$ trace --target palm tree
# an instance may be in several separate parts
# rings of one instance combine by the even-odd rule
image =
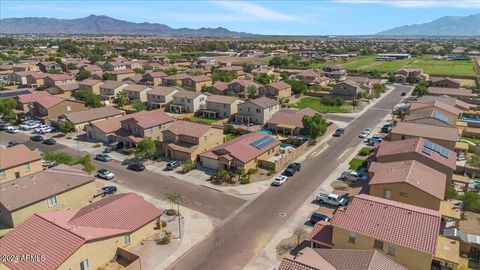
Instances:
[[[126,92],[122,91],[121,91],[117,93],[116,97],[117,103],[119,107],[119,108],[123,109],[124,106],[128,104],[129,100]]]
[[[180,194],[176,192],[171,192],[173,193],[168,193],[166,198],[168,202],[170,202],[172,206],[172,210],[175,204],[177,205],[177,215],[180,215],[180,209],[179,207],[182,202],[184,202],[184,197]]]

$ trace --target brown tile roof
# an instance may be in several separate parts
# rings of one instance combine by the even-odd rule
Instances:
[[[333,236],[333,226],[328,222],[324,221],[320,221],[315,224],[310,233],[307,239],[310,241],[318,242],[331,246],[333,246],[332,238]]]
[[[471,91],[473,90],[462,88],[451,88],[433,87],[429,87],[428,90],[428,94],[431,95],[445,95],[449,96],[468,97],[476,97],[478,96]]]
[[[40,153],[31,150],[23,144],[20,144],[12,147],[4,148],[0,147],[0,170],[4,170],[41,159]]]
[[[214,88],[220,91],[225,91],[228,87],[228,83],[224,82],[217,82],[211,86],[213,87],[211,88]]]
[[[281,90],[288,88],[292,87],[291,86],[291,85],[283,81],[277,81],[279,82],[275,82],[267,85],[269,86],[276,89]]]
[[[440,101],[440,100],[436,100],[430,103],[412,102],[409,109],[410,113],[414,112],[414,111],[426,108],[439,108],[456,116],[458,116],[459,115],[461,111],[457,108],[446,103]]]
[[[75,124],[83,123],[101,119],[116,116],[121,115],[124,113],[123,112],[117,109],[112,106],[106,106],[104,107],[97,108],[81,111],[75,112],[67,114],[64,115],[66,119],[67,119]]]
[[[133,114],[129,114],[131,115],[126,115],[119,117],[114,118],[96,122],[91,124],[106,134],[113,133],[121,128],[121,121],[132,117]],[[142,113],[144,112],[140,112],[138,113]]]
[[[405,183],[417,188],[441,200],[444,200],[445,191],[445,187],[447,183],[447,179],[445,174],[419,162],[412,160],[400,161],[384,163],[374,162],[369,166],[369,172],[374,174],[369,183],[371,185],[397,183]]]
[[[167,95],[174,92],[178,92],[180,90],[174,87],[157,86],[155,87],[154,87],[150,90],[147,93],[147,94],[163,96]]]
[[[207,97],[207,101],[210,102],[218,103],[223,104],[232,104],[240,99],[231,96],[215,95],[210,95]]]
[[[430,80],[433,82],[437,82],[445,80],[449,81],[459,84],[461,83],[457,80],[453,79],[449,77],[430,77]]]
[[[137,113],[128,115],[131,117],[121,121],[133,121],[138,125],[144,129],[165,124],[174,121],[174,119],[163,111],[158,109],[159,110],[155,110],[144,112],[140,114]]]
[[[48,77],[53,80],[55,81],[64,80],[73,80],[76,78],[70,75],[64,74],[49,74],[45,77]]]
[[[263,96],[252,100],[246,101],[249,102],[250,102],[262,108],[269,108],[274,106],[279,105],[279,102],[276,100]]]
[[[102,86],[101,84],[101,88],[110,89],[116,89],[122,86],[123,85],[128,84],[126,83],[121,81],[117,81],[107,80],[109,81],[105,81],[105,82]]]
[[[185,135],[195,137],[200,137],[202,136],[206,133],[212,128],[210,125],[199,123],[189,121],[179,120],[171,124],[167,129],[169,131],[175,134],[176,135]]]
[[[34,102],[42,98],[48,97],[52,96],[52,95],[45,91],[36,91],[30,94],[21,95],[17,96],[19,102],[23,104],[29,104]]]
[[[298,110],[292,109],[282,109],[274,114],[268,121],[267,124],[273,124],[277,125],[280,124],[292,126],[299,128],[303,128],[303,124],[302,120],[304,116],[313,116],[317,113],[315,111],[309,108],[305,108],[307,109]]]
[[[333,226],[364,235],[373,238],[430,254],[435,254],[436,250],[437,239],[439,234],[441,219],[440,212],[407,204],[397,202],[386,199],[374,197],[369,195],[362,194],[355,197],[349,205],[345,208],[339,208],[335,213],[331,221]]]
[[[165,73],[161,71],[155,71],[153,72],[148,72],[147,74],[153,78],[161,78],[169,76]]]
[[[102,84],[104,83],[100,80],[90,79],[86,79],[77,83],[81,86],[83,85],[88,86],[94,86],[98,84]]]
[[[417,137],[422,137],[426,138],[443,140],[450,141],[458,141],[459,137],[459,132],[457,128],[451,127],[443,127],[413,123],[409,122],[398,122],[396,126],[390,132],[394,134],[399,134]]]
[[[442,157],[439,153],[434,151],[430,154],[423,152],[424,145],[428,140],[424,138],[413,138],[409,139],[396,141],[384,141],[380,143],[376,150],[375,155],[377,158],[381,158],[385,156],[390,156],[397,157],[399,161],[402,160],[402,156],[406,156],[410,153],[416,154],[432,160],[452,170],[456,170],[456,153],[453,151],[447,149],[448,153],[448,157]]]
[[[195,99],[196,98],[204,94],[197,92],[183,90],[174,94],[174,97],[179,98]]]
[[[58,194],[94,181],[95,177],[91,176],[79,169],[77,169],[64,165],[59,165],[59,166],[43,171],[31,174],[0,185],[0,190],[2,195],[0,199],[0,203],[5,206],[7,210],[12,211],[47,198],[53,195]]]
[[[140,196],[134,193],[126,193],[112,195],[99,201],[78,210],[62,210],[33,215],[18,227],[6,234],[0,241],[0,253],[16,255],[33,254],[40,254],[46,256],[44,261],[22,261],[17,263],[5,262],[7,266],[15,270],[51,270],[56,269],[82,246],[87,243],[101,239],[106,239],[122,235],[130,234],[161,216],[163,212],[152,204],[146,201]],[[117,249],[114,245],[110,248]]]
[[[130,74],[135,74],[133,70],[127,69],[126,70],[122,70],[108,71],[106,72],[109,72],[114,75]]]
[[[320,76],[317,73],[312,70],[306,70],[298,74],[297,75],[297,76],[306,77],[315,77]]]
[[[209,151],[205,152],[199,155],[204,157],[217,160],[221,157],[225,157],[228,159],[235,158],[245,163],[257,157],[280,144],[280,141],[274,138],[273,139],[273,143],[263,148],[258,149],[250,144],[263,137],[269,136],[261,133],[250,133],[236,138],[223,144],[213,148]]]
[[[77,90],[79,89],[79,84],[77,83],[71,83],[69,84],[64,84],[56,86],[58,88],[65,92]]]
[[[257,87],[261,86],[257,83],[251,80],[243,79],[236,79],[232,81],[229,84],[237,83],[241,85],[246,88],[251,85],[253,85]]]
[[[190,76],[189,78],[193,81],[197,83],[200,82],[211,81],[212,79],[208,76],[204,75],[201,75],[197,76]]]
[[[122,90],[126,91],[137,92],[141,92],[146,90],[150,88],[149,86],[136,84],[131,84],[129,85]]]
[[[50,74],[47,73],[39,72],[35,72],[30,74],[27,76],[31,76],[35,79],[43,79]]]
[[[190,77],[188,74],[182,73],[181,74],[177,74],[171,75],[167,77],[163,77],[166,79],[171,80],[182,80],[186,79]]]
[[[430,96],[426,95],[428,96],[423,96],[417,99],[417,103],[423,103],[432,104],[436,101],[438,100],[439,101],[463,110],[468,110],[476,106],[457,99],[456,98],[444,95],[445,96]]]

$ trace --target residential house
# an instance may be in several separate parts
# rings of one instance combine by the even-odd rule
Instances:
[[[161,154],[168,158],[181,161],[191,160],[195,161],[198,155],[223,143],[223,129],[220,127],[216,127],[205,124],[194,122],[180,120],[174,122],[165,129],[163,133],[163,142],[159,150]]]
[[[380,252],[375,250],[331,249],[313,249],[309,247],[305,247],[294,256],[290,256],[283,258],[277,270],[345,270],[349,269],[362,270],[384,269],[395,270],[407,270],[407,269],[394,261],[387,256]]]
[[[190,76],[184,80],[183,81],[182,86],[186,89],[192,91],[199,92],[201,91],[203,87],[208,87],[212,86],[212,80],[209,76],[203,75],[199,75],[201,76]]]
[[[237,113],[238,109],[238,105],[244,102],[235,97],[219,95],[209,95],[206,100],[206,104],[205,109],[201,110],[201,115],[206,118],[210,118],[214,119],[219,118],[229,118],[233,115]]]
[[[404,68],[394,72],[394,76],[397,83],[419,83],[423,81],[427,81],[429,79],[429,75],[425,73],[424,73],[422,69],[404,69]]]
[[[44,79],[49,74],[40,72],[36,72],[30,74],[26,77],[28,86],[37,90],[41,90],[45,88]]]
[[[279,154],[280,146],[280,141],[277,139],[262,133],[249,133],[236,138],[223,144],[213,148],[206,152],[199,154],[200,162],[203,167],[218,170],[233,170],[237,168],[242,168],[246,170],[257,167],[259,160],[267,160]]]
[[[46,87],[53,87],[63,85],[76,83],[75,78],[75,77],[70,75],[64,74],[48,74],[44,79],[44,83]]]
[[[134,193],[124,193],[109,196],[88,206],[78,209],[65,209],[43,213],[35,214],[18,227],[5,235],[0,241],[0,253],[18,257],[28,255],[38,259],[21,260],[17,262],[4,260],[0,264],[0,268],[8,270],[25,270],[40,269],[44,270],[67,269],[79,269],[83,270],[104,268],[107,263],[117,261],[118,265],[123,265],[129,269],[141,269],[140,257],[128,251],[143,243],[157,232],[159,220],[163,211]]]
[[[92,75],[94,74],[98,74],[102,75],[103,71],[104,70],[100,67],[96,65],[86,65],[79,68],[79,72],[82,71],[87,71],[91,73]]]
[[[141,74],[136,74],[138,75],[131,76],[123,80],[124,81],[128,83],[140,84],[144,84],[146,85],[145,81],[143,79],[143,75]]]
[[[476,108],[476,106],[472,104],[467,103],[461,100],[457,99],[453,97],[445,96],[431,96],[427,95],[417,98],[416,104],[417,103],[424,103],[432,105],[437,101],[447,104],[456,108],[460,110],[468,110]]]
[[[172,124],[176,120],[161,110],[153,110],[151,111],[147,111],[131,114],[124,118],[120,119],[120,128],[115,131],[115,136],[114,141],[119,142],[128,147],[135,147],[137,143],[148,137],[160,142],[163,141],[163,131]]]
[[[146,83],[147,85],[152,86],[157,86],[162,85],[162,78],[169,76],[163,72],[159,71],[154,71],[156,72],[148,72],[144,74],[143,75],[143,79]]]
[[[364,194],[360,194],[354,197],[347,207],[342,207],[337,210],[329,223],[319,222],[314,226],[315,235],[311,237],[314,246],[326,245],[336,249],[375,250],[382,253],[396,262],[411,270],[418,270],[431,269],[432,262],[438,250],[437,245],[441,221],[441,214],[437,211]]]
[[[432,125],[448,127],[456,127],[456,123],[461,111],[454,107],[440,101],[436,101],[432,103],[424,103],[412,102],[409,107],[408,114],[404,116],[404,121],[418,123],[428,125]]]
[[[247,91],[248,87],[253,86],[258,90],[260,86],[259,84],[251,80],[241,79],[236,79],[229,83],[227,88],[224,93],[224,95],[235,95],[242,98],[246,98],[248,95]]]
[[[204,94],[199,92],[185,91],[179,91],[173,95],[173,100],[169,106],[169,111],[175,113],[192,113],[204,108],[205,109],[207,96]]]
[[[36,72],[40,71],[39,67],[33,62],[25,62],[27,63],[22,63],[14,64],[12,70],[13,68],[13,72],[31,71]]]
[[[344,68],[338,65],[333,65],[335,66],[328,66],[324,67],[320,73],[326,77],[337,81],[341,81],[346,79],[347,77],[347,70]]]
[[[49,62],[41,62],[37,64],[39,68],[42,72],[48,73],[51,70],[61,70],[60,64],[56,62],[52,61],[47,61]]]
[[[147,103],[149,108],[155,108],[153,109],[161,108],[165,108],[170,103],[173,101],[173,97],[177,92],[182,91],[182,90],[176,87],[155,86],[150,90],[147,93]]]
[[[41,155],[36,151],[31,150],[23,144],[19,144],[11,147],[5,148],[0,147],[0,184],[34,173],[41,171],[43,169],[41,159]]]
[[[117,94],[121,91],[126,87],[130,85],[126,83],[119,81],[105,81],[104,84],[103,84],[99,86],[100,94],[100,95],[104,100],[111,101],[115,100]]]
[[[0,190],[2,190],[0,201],[0,209],[2,214],[0,216],[0,222],[10,228],[16,227],[33,215],[50,211],[63,210],[69,208],[77,208],[85,206],[91,203],[94,199],[96,189],[94,180],[96,178],[81,170],[65,165],[58,165],[56,167],[24,176],[6,183],[0,184]]]
[[[75,82],[74,83],[66,84],[61,84],[54,87],[48,90],[50,92],[53,94],[57,95],[58,94],[63,94],[63,97],[69,97],[74,95],[79,89],[79,84]]]
[[[297,109],[282,109],[277,112],[267,121],[266,126],[267,128],[277,134],[280,134],[288,136],[296,136],[300,135],[300,132],[303,127],[303,117],[308,116],[313,117],[317,112],[309,108],[299,110]]]
[[[160,69],[162,66],[162,64],[154,62],[148,62],[144,64],[142,65],[144,66],[142,66],[144,70],[153,70]]]
[[[345,80],[336,84],[333,88],[331,93],[335,96],[350,100],[354,100],[362,98],[363,94],[364,93],[365,93],[369,94],[372,87],[373,86],[367,85],[363,85],[351,80]]]
[[[73,123],[76,131],[85,131],[85,126],[95,122],[101,121],[121,116],[123,116],[123,112],[111,106],[106,106],[104,107],[94,108],[89,110],[79,111],[63,115],[58,117],[58,123],[61,123],[65,121],[69,121]]]
[[[261,125],[265,125],[270,119],[276,113],[280,110],[280,103],[276,100],[265,97],[260,97],[255,99],[247,101],[238,105],[238,113],[234,115],[234,122],[246,124],[250,124],[251,123]]]
[[[79,82],[78,81],[79,88],[83,90],[87,90],[92,93],[96,95],[100,95],[100,86],[104,84],[101,80],[87,79]]]
[[[37,72],[29,71],[18,71],[20,72],[15,72],[8,75],[8,81],[14,84],[23,85],[27,85],[28,83],[27,75],[28,76]]]
[[[136,84],[131,84],[127,86],[123,89],[123,90],[131,101],[135,100],[139,100],[142,102],[146,102],[147,100],[147,92],[152,89],[149,86]]]
[[[306,70],[297,74],[296,73],[296,78],[310,85],[312,85],[316,83],[318,78],[321,77],[315,71],[311,70]]]
[[[427,95],[432,96],[447,96],[456,98],[468,103],[470,102],[468,101],[474,100],[478,98],[478,95],[473,93],[472,90],[463,88],[456,88],[434,87],[430,87],[429,86]]]
[[[391,141],[406,140],[406,139],[422,137],[442,146],[450,150],[454,150],[456,142],[459,140],[459,129],[452,127],[444,127],[420,124],[416,123],[408,122],[398,122],[396,126],[391,130],[388,136]]]
[[[398,161],[381,163],[379,162],[373,162],[369,168],[370,175],[372,175],[369,185],[369,193],[370,195],[421,207],[439,211],[441,202],[444,200],[447,183],[446,175],[441,172],[419,162],[414,160],[409,160],[405,161]]]
[[[16,112],[18,114],[28,114],[33,105],[33,103],[40,99],[49,97],[52,95],[45,91],[35,91],[33,92],[28,94],[18,95],[15,97],[17,101]]]
[[[121,128],[121,121],[136,115],[137,114],[146,113],[144,112],[138,112],[138,113],[126,115],[104,120],[103,121],[93,122],[85,126],[86,132],[87,137],[91,139],[100,141],[106,143],[110,143],[115,142],[116,134]]]
[[[460,88],[460,82],[457,80],[447,77],[431,77],[429,83],[430,86],[432,87],[436,87],[455,88]]]
[[[126,70],[128,69],[126,63],[122,61],[117,61],[119,62],[108,62],[104,64],[103,65],[102,67],[104,71],[111,71]]]
[[[127,79],[132,76],[134,76],[136,75],[134,71],[127,69],[128,70],[121,69],[119,70],[112,71],[110,72],[113,76],[113,79],[116,81],[123,81]]]
[[[217,82],[211,86],[211,92],[212,94],[221,95],[227,95],[228,85],[228,83],[224,82]]]
[[[189,75],[184,73],[180,73],[182,74],[176,74],[165,77],[162,78],[162,85],[165,86],[183,86],[183,82],[188,78],[189,78]]]
[[[280,81],[262,86],[258,89],[260,95],[263,95],[273,99],[279,100],[290,97],[292,94],[291,87],[292,86],[287,83],[283,81]]]

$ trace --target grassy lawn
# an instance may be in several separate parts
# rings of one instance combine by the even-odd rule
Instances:
[[[422,68],[427,74],[446,75],[454,76],[456,75],[473,76],[477,76],[479,75],[474,69],[475,64],[473,59],[465,61],[458,61],[438,60],[432,59],[432,57],[427,55],[419,58],[416,63],[412,63],[407,66],[409,68]]]
[[[350,167],[348,168],[351,170],[357,170],[362,167],[362,166],[366,161],[362,159],[357,159],[356,158],[352,159],[349,163]]]
[[[196,122],[210,124],[211,124],[215,122],[219,120],[217,119],[213,119],[203,118],[194,116],[190,118],[191,121]]]
[[[316,111],[321,112],[343,113],[350,112],[349,110],[341,108],[342,107],[336,106],[330,106],[328,107],[320,103],[320,98],[312,97],[304,97],[297,103],[293,104],[293,107],[301,109],[306,108],[310,108]],[[349,105],[348,101],[347,103],[346,101],[345,105]]]
[[[238,138],[238,135],[230,134],[226,134],[225,137],[225,142],[231,141],[232,140],[236,138],[237,136]]]
[[[375,56],[361,56],[348,63],[341,65],[345,68],[349,70],[357,70],[364,66],[371,65],[375,60]]]
[[[461,140],[463,140],[471,142],[475,144],[480,143],[480,139],[478,138],[462,137],[461,136]]]

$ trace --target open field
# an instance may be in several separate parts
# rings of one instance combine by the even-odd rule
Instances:
[[[428,74],[444,75],[455,76],[476,76],[480,75],[473,69],[475,65],[474,60],[464,61],[435,60],[428,56],[423,56],[416,61],[406,66],[409,68],[421,68]]]

